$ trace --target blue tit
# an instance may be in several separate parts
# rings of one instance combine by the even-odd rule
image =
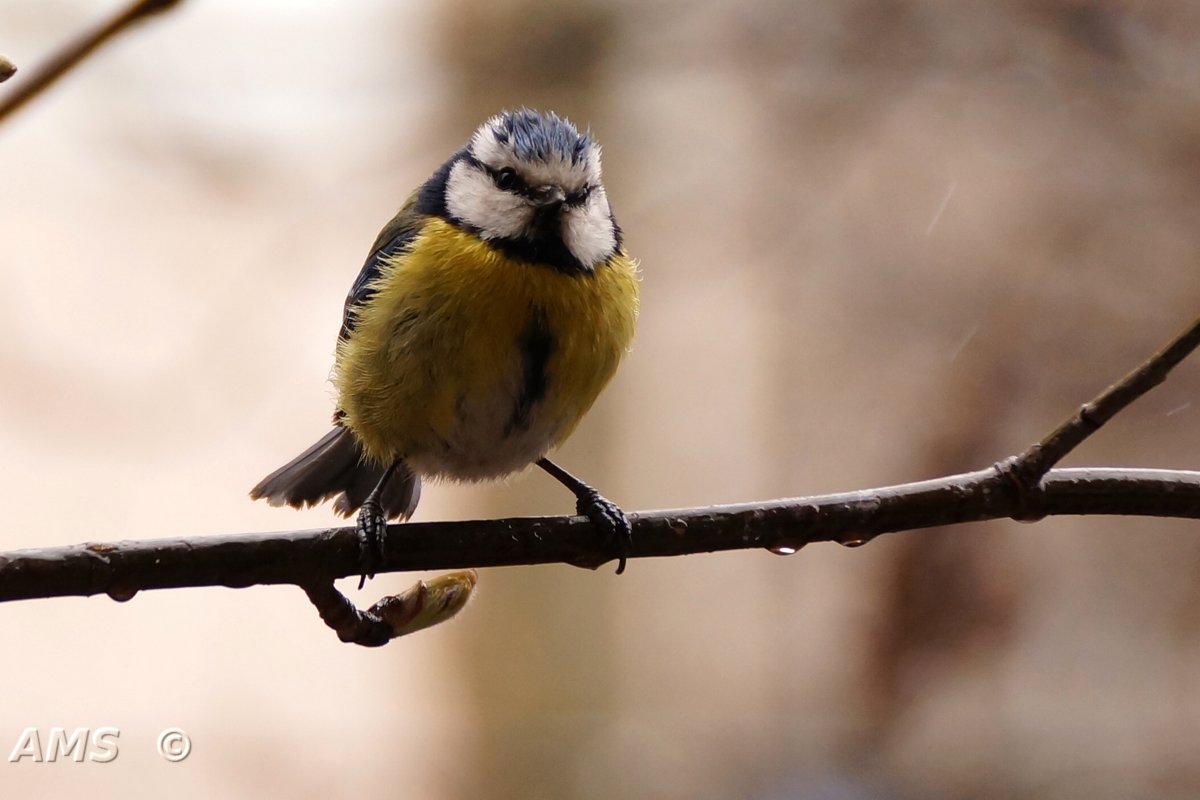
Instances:
[[[308,506],[336,497],[334,509],[345,517],[357,511],[364,577],[379,562],[387,519],[407,519],[417,506],[422,477],[469,481],[500,478],[535,463],[575,493],[578,512],[587,516],[614,545],[622,571],[631,533],[627,518],[612,502],[546,458],[575,428],[614,373],[633,337],[639,302],[637,264],[627,254],[601,179],[600,146],[558,115],[521,109],[493,116],[412,195],[379,235],[346,298],[332,376],[338,398],[333,429],[299,456],[262,480],[250,493],[275,505]]]

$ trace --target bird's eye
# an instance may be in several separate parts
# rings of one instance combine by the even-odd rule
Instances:
[[[567,203],[570,205],[582,205],[588,198],[593,189],[591,185],[586,184],[578,190],[567,197]]]
[[[496,185],[503,190],[510,190],[516,187],[519,183],[519,179],[514,169],[510,167],[506,167],[499,170],[495,173],[494,178]]]

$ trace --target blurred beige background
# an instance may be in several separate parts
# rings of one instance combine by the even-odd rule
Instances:
[[[644,272],[644,309],[635,350],[561,460],[628,509],[697,505],[862,488],[979,467],[1020,449],[1149,352],[1200,311],[1200,10],[1194,3],[972,2],[646,2],[193,0],[123,38],[0,128],[0,471],[7,501],[0,550],[110,539],[323,527],[337,520],[326,508],[299,513],[249,502],[247,488],[324,431],[332,401],[328,373],[343,297],[377,231],[409,193],[491,113],[520,103],[555,110],[591,127],[605,147],[607,188]],[[26,727],[119,727],[120,756],[111,764],[0,764],[2,796],[246,797],[899,799],[1196,797],[1200,790],[1200,533],[1194,523],[1133,519],[1052,519],[1029,527],[1006,522],[886,537],[858,551],[815,545],[788,559],[755,552],[632,563],[625,577],[558,566],[484,571],[478,599],[454,623],[372,651],[340,645],[294,587],[148,592],[121,606],[104,597],[0,605],[0,750],[9,753]],[[1200,468],[1200,361],[1193,360],[1069,459],[1074,464]],[[567,513],[571,497],[541,474],[494,486],[427,488],[418,519]],[[113,2],[0,0],[0,50],[25,70]],[[193,737],[191,757],[168,765],[154,751],[156,734],[176,725]],[[366,605],[416,578],[389,574],[353,596]]]

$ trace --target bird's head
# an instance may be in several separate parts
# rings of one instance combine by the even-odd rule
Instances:
[[[445,185],[445,207],[450,218],[479,234],[481,238],[517,256],[573,272],[589,272],[610,258],[620,245],[620,236],[601,179],[600,146],[586,133],[580,134],[570,122],[553,114],[521,109],[501,113],[480,125],[467,147],[452,161]]]

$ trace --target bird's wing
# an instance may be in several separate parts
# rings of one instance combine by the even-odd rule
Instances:
[[[416,211],[416,194],[414,194],[393,219],[383,228],[349,292],[345,301],[342,325],[338,339],[346,339],[354,329],[357,309],[376,293],[375,281],[380,276],[383,266],[393,257],[404,250],[420,232],[425,216]]]

